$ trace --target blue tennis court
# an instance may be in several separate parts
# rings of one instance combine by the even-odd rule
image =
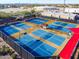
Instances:
[[[2,30],[4,32],[9,35],[15,34],[16,33],[20,31],[10,26],[5,26],[7,27],[3,27]]]
[[[52,24],[50,24],[46,27],[49,28],[59,30],[63,32],[71,33],[69,32],[72,32],[68,29],[61,26],[57,26]]]
[[[27,21],[33,23],[38,24],[42,24],[48,21],[49,20],[46,20],[38,18],[33,18],[35,19],[31,19]]]
[[[55,22],[51,24],[57,24],[58,25],[62,23],[60,22]]]
[[[33,49],[37,47],[42,44],[42,42],[29,35],[28,34],[26,35],[21,36],[21,38],[18,38],[19,41],[28,46],[32,49]]]
[[[33,34],[40,37],[44,39],[47,39],[54,35],[53,33],[50,33],[43,30],[37,30],[31,33]]]
[[[46,39],[51,42],[59,46],[65,41],[65,38],[52,33],[47,32],[43,30],[37,30],[31,33],[33,34],[40,37],[44,39]]]
[[[22,36],[20,37],[22,38],[17,38],[17,40],[14,40],[21,45],[23,47],[27,47],[26,50],[31,50],[29,52],[35,55],[38,56],[38,55],[43,56],[52,56],[57,49],[46,44],[39,40],[38,40],[35,38],[27,34]],[[35,54],[35,53],[36,53],[37,54]]]
[[[74,28],[76,27],[76,24],[68,24],[67,27]]]
[[[43,44],[34,50],[36,52],[42,56],[48,56],[46,57],[51,56],[55,53],[55,52],[57,49],[48,45],[44,43]]]
[[[75,28],[76,26],[76,24],[72,24],[64,22],[55,22],[51,24],[56,24],[62,26],[70,27],[71,28]]]
[[[30,28],[32,27],[28,25],[21,22],[16,22],[18,23],[14,23],[13,25],[20,28],[25,30],[29,28]]]
[[[55,35],[50,38],[48,38],[48,41],[52,42],[57,45],[59,46],[63,45],[62,44],[65,40],[65,38],[60,36]]]

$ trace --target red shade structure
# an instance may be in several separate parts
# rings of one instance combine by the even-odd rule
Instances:
[[[71,55],[72,57],[72,53],[73,53],[76,46],[78,42],[79,38],[79,28],[70,28],[71,31],[74,32],[73,36],[72,37],[68,43],[65,47],[61,52],[59,56],[63,59],[70,59]]]

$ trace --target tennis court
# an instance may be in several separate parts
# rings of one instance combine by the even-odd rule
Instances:
[[[31,33],[42,38],[46,40],[47,39],[54,35],[53,33],[50,33],[43,30],[38,30],[34,31]]]
[[[44,43],[43,44],[34,50],[36,52],[43,57],[44,55],[44,57],[48,57],[53,55],[57,49],[48,45]]]
[[[38,40],[33,37],[27,34],[26,35],[22,35],[21,38],[17,38],[19,41],[28,46],[32,49],[33,49],[40,45],[41,44],[43,43],[39,41],[36,41]],[[34,43],[35,43],[35,44],[34,45]]]
[[[72,32],[68,29],[61,26],[59,26],[52,24],[50,24],[46,27],[49,28],[62,31],[63,32],[69,33]]]
[[[20,37],[22,38],[17,38],[17,40],[15,40],[17,43],[21,45],[21,47],[22,47],[34,55],[37,56],[47,57],[48,55],[48,57],[53,55],[54,53],[57,49],[46,44],[39,40],[38,40],[35,38],[27,34],[22,36]]]
[[[57,35],[53,33],[47,32],[43,30],[37,30],[31,33],[33,34],[40,37],[53,43],[59,46],[65,41],[65,38]]]
[[[4,27],[3,27],[0,29],[8,35],[11,35],[16,33],[20,31],[14,28],[9,25]]]
[[[56,55],[60,54],[58,53],[57,54],[54,52],[58,52],[59,47],[61,48],[62,44],[65,43],[66,38],[61,36],[59,36],[54,33],[49,32],[41,29],[39,29],[32,32],[32,34],[38,37],[38,39],[33,36],[29,34],[23,34],[22,32],[22,35],[16,38],[17,37],[13,38],[13,42],[15,42],[22,48],[26,51],[27,51],[33,55],[33,56],[38,57],[50,57],[56,54]],[[18,28],[24,29],[25,30],[29,28],[30,28],[32,27],[22,22],[15,22],[17,23],[12,23],[12,24],[1,27],[1,31],[8,35],[9,36],[10,36],[19,32],[20,30]],[[71,31],[66,28],[61,27],[63,26],[58,26],[51,24],[50,24],[46,27],[58,30],[69,33]],[[12,25],[16,27],[14,27],[10,26]],[[41,37],[42,39],[41,41],[40,39]],[[49,43],[47,42],[51,43],[51,44],[47,44]],[[65,23],[64,27],[66,25],[67,26]],[[43,39],[45,40],[43,41],[42,42]],[[46,42],[43,42],[45,41],[46,39]],[[70,24],[69,26],[71,26]],[[13,35],[12,37],[14,37]],[[53,44],[52,46],[52,42]],[[61,52],[60,50],[59,52]]]
[[[63,45],[62,44],[65,40],[65,38],[64,37],[60,37],[60,36],[55,35],[50,38],[48,38],[48,41],[52,42],[57,45],[59,46]]]
[[[23,23],[24,22],[17,22],[4,26],[0,27],[1,31],[5,32],[7,35],[12,35],[17,33],[21,31],[20,30],[16,28],[20,28],[24,30],[25,30],[29,28],[30,28],[32,27],[28,25]],[[12,27],[12,25],[14,26],[16,27]]]
[[[72,24],[64,22],[55,22],[51,24],[54,24],[66,27],[74,28],[78,25],[74,24]]]
[[[11,24],[17,27],[25,30],[29,28],[30,28],[32,27],[28,25],[23,23],[24,22],[18,22]]]
[[[48,21],[49,20],[45,20],[40,18],[34,18],[27,21],[33,23],[38,24],[42,24]]]

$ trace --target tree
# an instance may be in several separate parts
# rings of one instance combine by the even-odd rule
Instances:
[[[3,12],[0,12],[0,18],[8,18],[12,16],[12,14]]]
[[[31,13],[32,17],[37,17],[41,16],[41,13],[36,11],[34,10],[35,9],[31,10]]]

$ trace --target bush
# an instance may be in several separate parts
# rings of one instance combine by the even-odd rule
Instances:
[[[2,47],[2,53],[1,51],[2,55],[7,55],[8,53],[6,51],[6,46],[4,44]]]
[[[17,55],[13,53],[12,56],[11,54],[12,59],[17,59]]]
[[[8,46],[7,48],[4,44],[4,47],[3,45],[1,49],[0,47],[0,55],[5,55],[9,54],[10,55],[14,53],[15,52],[11,50],[13,49],[10,49]]]
[[[7,18],[11,17],[11,14],[10,13],[0,12],[0,18]]]
[[[0,50],[0,55],[2,55],[2,51],[3,52],[1,47]]]
[[[9,52],[8,50],[9,55],[11,55],[15,52],[11,50],[13,49],[9,49]]]

